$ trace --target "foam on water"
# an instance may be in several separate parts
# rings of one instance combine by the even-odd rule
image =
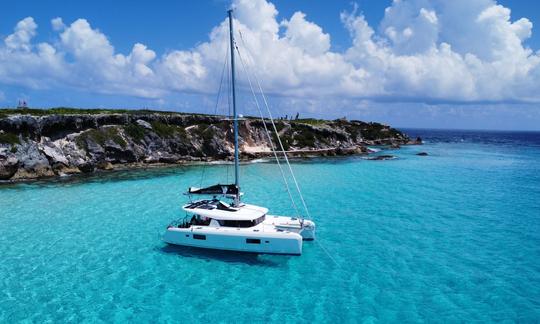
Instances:
[[[163,170],[125,172],[104,176],[15,185],[0,188],[0,323],[27,320],[38,322],[104,322],[281,321],[319,322],[398,321],[539,321],[540,312],[540,146],[523,140],[480,140],[485,135],[459,136],[419,132],[430,143],[421,147],[406,147],[393,152],[399,159],[379,162],[355,158],[318,159],[295,162],[294,167],[318,227],[318,242],[305,242],[302,257],[260,256],[172,247],[162,243],[158,236],[170,221],[183,215],[179,206],[187,199],[181,194],[188,186],[226,181],[228,165],[207,166],[201,182],[202,166],[189,166]],[[269,207],[276,214],[290,214],[290,207],[275,163],[242,164],[242,190],[247,201]],[[425,150],[431,156],[419,157],[414,154]],[[337,266],[326,256],[325,249],[336,260]]]

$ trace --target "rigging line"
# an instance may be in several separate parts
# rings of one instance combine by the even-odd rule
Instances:
[[[342,269],[342,267],[341,266],[329,252],[321,243],[319,240],[315,240],[316,242],[323,251],[327,256],[338,268]]]
[[[218,87],[218,92],[216,100],[216,103],[214,111],[214,115],[217,115],[217,113],[219,102],[221,96],[221,92],[223,84],[224,75],[225,73],[225,69],[228,65],[228,55],[229,57],[228,50],[228,44],[227,46],[227,52],[224,63],[222,69],[221,75],[219,89]]]
[[[227,42],[226,66],[227,71],[226,75],[227,79],[227,115],[230,120],[231,118],[231,99],[232,93],[230,76],[229,69],[230,71],[229,60],[230,42]],[[227,163],[226,168],[226,183],[229,183],[229,175],[231,167],[231,165]],[[226,121],[226,122],[228,129],[226,133],[224,134],[230,133],[230,125],[229,121]]]
[[[301,217],[297,206],[290,190],[289,185],[286,179],[285,173],[283,171],[272,140],[263,115],[262,109],[261,109],[256,95],[253,89],[250,77],[243,59],[238,47],[236,47],[241,64],[246,74],[249,86],[253,95],[256,106],[259,112],[268,140],[277,163],[281,174],[285,184],[286,189],[291,200],[292,204],[297,216]],[[279,136],[276,132],[276,137],[280,138]]]
[[[276,137],[277,137],[280,148],[282,150],[283,154],[285,160],[301,200],[302,204],[309,219],[312,219],[308,209],[293,171],[286,153],[283,146],[282,142],[278,134],[277,128],[274,121],[265,96],[255,70],[253,72],[255,80],[256,81],[262,98],[270,118],[273,128],[276,133]],[[241,32],[239,31],[241,41],[246,49],[246,53],[248,54],[248,59],[252,60],[246,45]]]
[[[222,69],[219,87],[218,89],[214,111],[214,116],[216,116],[221,96],[221,92],[223,83],[225,68],[227,65],[227,63],[229,48],[227,44],[227,52],[224,63]],[[204,180],[206,168],[206,164],[203,164],[203,168],[199,187],[203,188],[202,187],[202,184]]]

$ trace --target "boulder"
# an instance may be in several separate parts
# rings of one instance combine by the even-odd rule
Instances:
[[[137,119],[136,122],[138,125],[146,129],[151,130],[153,129],[150,123],[146,121],[141,119]]]
[[[159,162],[161,163],[165,163],[172,164],[177,162],[182,158],[179,156],[174,154],[170,154],[166,153],[159,157]]]
[[[129,147],[121,145],[111,140],[107,140],[104,145],[105,158],[108,162],[115,163],[129,163],[136,162],[137,158],[134,153]]]
[[[87,153],[91,155],[92,156],[101,156],[106,153],[105,152],[104,148],[93,140],[89,138],[87,138],[86,141],[87,149]]]
[[[20,162],[20,166],[18,171],[13,177],[20,178],[18,177],[27,178],[36,178],[50,176],[54,175],[49,161],[45,155],[40,151],[37,143],[33,142],[26,142],[19,146],[17,153],[17,156]]]
[[[391,155],[377,155],[379,156],[374,156],[369,158],[369,160],[388,160],[395,159],[395,156]]]
[[[72,166],[65,166],[61,164],[60,164],[54,167],[53,168],[56,174],[60,175],[60,176],[72,174],[76,174],[81,173],[81,171],[78,167]]]
[[[90,173],[95,171],[96,167],[96,165],[95,164],[91,162],[87,162],[87,163],[79,165],[78,167],[81,172],[86,173]]]
[[[53,144],[46,144],[44,145],[40,145],[40,149],[45,155],[49,160],[51,165],[58,164],[62,164],[66,166],[70,164],[69,163],[67,159],[61,150]]]
[[[421,138],[422,137],[418,137],[414,140],[410,140],[406,143],[409,145],[422,145],[423,143],[423,142]]]
[[[17,171],[19,166],[19,160],[14,156],[4,157],[0,156],[0,180],[7,180],[11,178]]]
[[[359,154],[363,153],[360,147],[341,147],[331,151],[325,152],[329,155],[348,155]]]
[[[99,163],[98,162],[97,168],[104,170],[113,170],[114,168],[113,164],[109,162],[103,161]]]

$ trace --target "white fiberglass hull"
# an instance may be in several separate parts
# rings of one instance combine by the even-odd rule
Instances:
[[[172,227],[168,228],[162,239],[167,243],[177,245],[202,248],[224,250],[255,253],[278,254],[301,255],[302,251],[302,236],[297,233],[287,231],[266,233],[233,228],[227,229],[217,227],[197,226],[192,226],[189,228],[180,228]]]

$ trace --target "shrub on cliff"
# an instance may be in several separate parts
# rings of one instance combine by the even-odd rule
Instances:
[[[0,143],[13,145],[20,144],[20,141],[19,137],[15,134],[7,132],[6,133],[2,132],[0,132]]]
[[[95,129],[91,129],[83,133],[77,137],[76,142],[79,147],[86,149],[88,149],[88,140],[91,140],[103,147],[108,139],[115,143],[119,145],[123,148],[127,148],[127,143],[118,132],[118,129],[115,127],[105,127],[103,128]]]
[[[156,121],[154,121],[150,123],[154,132],[159,136],[163,138],[173,138],[179,135],[182,138],[186,138],[186,135],[185,130],[183,127],[175,125],[170,125],[162,122]]]
[[[126,134],[127,135],[136,142],[141,143],[146,133],[146,129],[144,127],[134,124],[129,124],[123,127],[123,128]]]

